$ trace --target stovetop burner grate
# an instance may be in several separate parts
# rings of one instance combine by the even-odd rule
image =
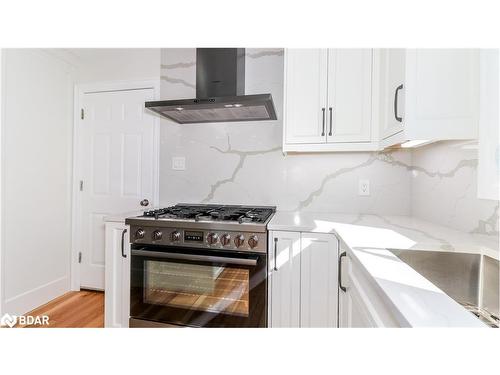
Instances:
[[[143,216],[148,217],[153,217],[156,219],[166,218],[164,219],[189,219],[197,221],[232,221],[242,223],[264,223],[275,211],[275,207],[261,207],[243,206],[221,205],[193,205],[179,204],[174,206],[146,211],[144,212]]]

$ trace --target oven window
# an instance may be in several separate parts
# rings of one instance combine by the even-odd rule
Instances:
[[[146,260],[145,265],[145,276],[144,301],[149,304],[161,305],[176,308],[233,315],[244,317],[249,317],[249,280],[250,274],[248,269],[235,266],[195,264],[176,262]]]

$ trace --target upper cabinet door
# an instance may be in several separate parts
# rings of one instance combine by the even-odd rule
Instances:
[[[380,138],[384,139],[400,132],[404,129],[405,117],[404,110],[405,94],[406,90],[405,83],[405,57],[406,53],[404,49],[388,49],[383,51],[381,58],[381,66],[383,67],[381,73],[381,90],[382,104],[384,108],[381,120]]]
[[[328,104],[327,143],[348,142],[369,142],[371,138],[372,62],[372,49],[329,49],[328,54]]]
[[[285,131],[285,143],[293,144],[308,143],[326,143],[327,103],[327,66],[328,54],[326,49],[286,49],[285,76],[285,117],[284,121]]]
[[[432,140],[451,139],[472,139],[477,138],[479,73],[478,62],[479,54],[477,49],[408,49],[406,53],[406,115],[406,131],[409,139],[428,139]]]

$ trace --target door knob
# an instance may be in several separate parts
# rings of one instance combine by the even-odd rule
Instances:
[[[140,203],[141,206],[148,206],[149,204],[149,200],[147,199],[143,199]]]

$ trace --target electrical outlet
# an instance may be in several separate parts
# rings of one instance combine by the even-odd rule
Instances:
[[[360,181],[359,179],[358,190],[358,195],[363,196],[369,196],[370,194],[370,181],[366,179],[361,179]]]
[[[180,170],[178,171],[184,170],[186,169],[185,162],[185,157],[172,157],[172,169],[175,170]]]

